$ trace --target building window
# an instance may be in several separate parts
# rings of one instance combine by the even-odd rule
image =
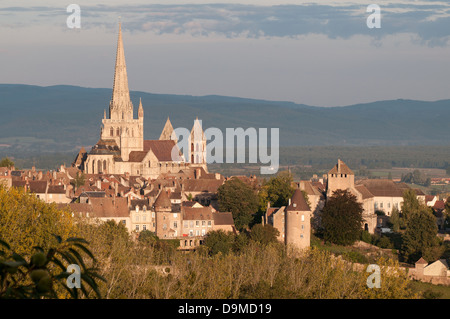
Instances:
[[[383,208],[383,203],[380,203],[380,208]]]
[[[146,225],[143,225],[143,229],[145,232],[146,228]]]
[[[211,227],[211,221],[208,221],[208,227]]]
[[[199,227],[200,226],[200,222],[198,221],[194,222],[196,223],[196,227]]]
[[[187,228],[188,227],[188,223],[186,220],[184,223],[184,228]]]
[[[206,221],[202,221],[202,226],[205,226],[206,225]]]
[[[166,230],[167,228],[167,226],[164,222],[163,226],[163,230]]]
[[[301,215],[301,221],[303,222],[305,220],[304,215]]]
[[[139,231],[139,225],[136,225],[136,231]]]
[[[190,227],[193,227],[194,225],[193,221],[190,221]]]
[[[173,223],[173,227],[176,228],[177,228],[177,224],[178,226],[177,221],[174,221]]]
[[[173,216],[173,218],[177,218],[177,213],[174,213]]]
[[[201,233],[203,237],[206,233],[206,230],[204,229],[203,228]]]

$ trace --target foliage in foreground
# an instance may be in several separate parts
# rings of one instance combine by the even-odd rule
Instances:
[[[55,236],[59,244],[45,251],[40,247],[35,247],[35,252],[28,260],[19,254],[12,251],[10,245],[0,239],[0,299],[28,299],[51,298],[70,298],[77,299],[82,296],[88,298],[93,295],[100,299],[101,297],[97,281],[104,280],[97,272],[97,269],[90,267],[86,265],[86,259],[81,256],[85,254],[92,260],[88,260],[95,262],[95,258],[86,246],[87,242],[79,238],[69,238],[63,242],[59,236]],[[68,265],[77,265],[80,269],[80,278],[79,283],[68,270]],[[69,287],[68,282],[73,283],[73,287]]]

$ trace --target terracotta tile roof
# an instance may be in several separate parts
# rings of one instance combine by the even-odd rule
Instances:
[[[149,203],[149,199],[148,198],[144,199],[139,199],[131,200],[130,203],[130,209],[135,211],[136,207],[139,207],[139,210],[143,210],[144,205],[147,209],[147,211],[150,207]]]
[[[355,189],[362,194],[362,199],[365,199],[374,197],[374,195],[362,184],[358,185],[355,185]]]
[[[184,189],[183,189],[185,193],[194,192],[203,192],[216,193],[219,187],[223,184],[224,180],[220,179],[221,180],[209,179],[202,179],[194,180],[196,179],[192,180],[186,180],[182,182]]]
[[[102,218],[115,217],[129,217],[129,211],[126,197],[125,198],[116,197],[118,198],[90,198],[90,204],[92,207],[92,217]]]
[[[167,162],[174,161],[182,161],[182,157],[178,155],[179,156],[172,160],[172,149],[178,144],[172,140],[144,140],[144,151],[147,152],[150,150],[152,151],[159,161]],[[178,153],[179,155],[179,150]]]
[[[273,213],[279,210],[281,208],[275,207],[269,207],[268,209],[267,207],[266,213],[266,217],[270,217]]]
[[[234,227],[234,221],[231,212],[215,212],[214,214],[213,212],[214,225],[233,225]]]
[[[342,161],[339,159],[338,158],[338,163],[327,173],[330,174],[345,174],[354,175],[353,171]]]
[[[424,257],[422,257],[414,264],[428,264],[428,262],[427,261],[422,258]]]
[[[296,189],[291,199],[291,203],[286,209],[286,211],[310,211],[310,209],[300,189]]]
[[[131,151],[129,155],[129,162],[142,162],[145,157],[148,153],[148,151]]]
[[[64,185],[49,185],[47,192],[49,194],[65,194],[66,192],[65,188],[64,190]]]
[[[41,193],[46,193],[47,187],[47,181],[29,181],[29,189],[31,193],[38,193],[43,194]]]
[[[444,210],[445,208],[445,202],[442,200],[438,200],[433,207],[434,208],[440,210]]]
[[[154,205],[155,208],[170,208],[171,206],[171,202],[167,193],[165,190],[162,190],[156,199]]]
[[[403,193],[405,189],[404,189],[402,185],[399,185],[391,180],[385,179],[364,179],[366,180],[357,181],[358,185],[364,185],[373,196],[378,197],[403,197]]]
[[[191,207],[193,206],[198,202],[194,201],[183,201],[182,204],[182,206],[187,207]]]
[[[188,207],[182,206],[181,210],[183,214],[183,219],[186,220],[213,220],[213,213],[210,207],[199,207],[201,208]]]

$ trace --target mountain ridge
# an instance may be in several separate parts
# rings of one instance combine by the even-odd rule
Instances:
[[[447,120],[450,116],[450,100],[424,101],[404,99],[388,100],[334,107],[313,106],[286,101],[275,101],[215,95],[196,96],[190,95],[161,94],[138,91],[129,91],[136,112],[140,97],[144,107],[144,139],[157,139],[168,116],[174,127],[185,127],[190,130],[196,117],[203,121],[203,128],[214,127],[224,130],[229,127],[280,128],[280,146],[289,146],[340,145],[344,146],[399,145],[449,145],[450,127]],[[90,147],[98,141],[104,109],[108,110],[113,89],[63,85],[41,86],[22,84],[0,84],[0,144],[10,144],[12,149],[51,151],[61,151],[74,150],[80,146]]]

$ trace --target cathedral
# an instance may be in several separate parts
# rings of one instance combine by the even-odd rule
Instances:
[[[85,174],[127,174],[155,179],[162,173],[173,173],[192,168],[203,168],[207,173],[206,160],[206,140],[199,119],[195,120],[189,141],[189,153],[185,159],[177,145],[177,139],[169,117],[158,140],[144,140],[144,108],[140,99],[136,120],[134,116],[134,109],[130,98],[121,27],[119,23],[119,29],[112,96],[109,106],[109,115],[105,110],[102,122],[100,138],[85,157],[83,166]]]

